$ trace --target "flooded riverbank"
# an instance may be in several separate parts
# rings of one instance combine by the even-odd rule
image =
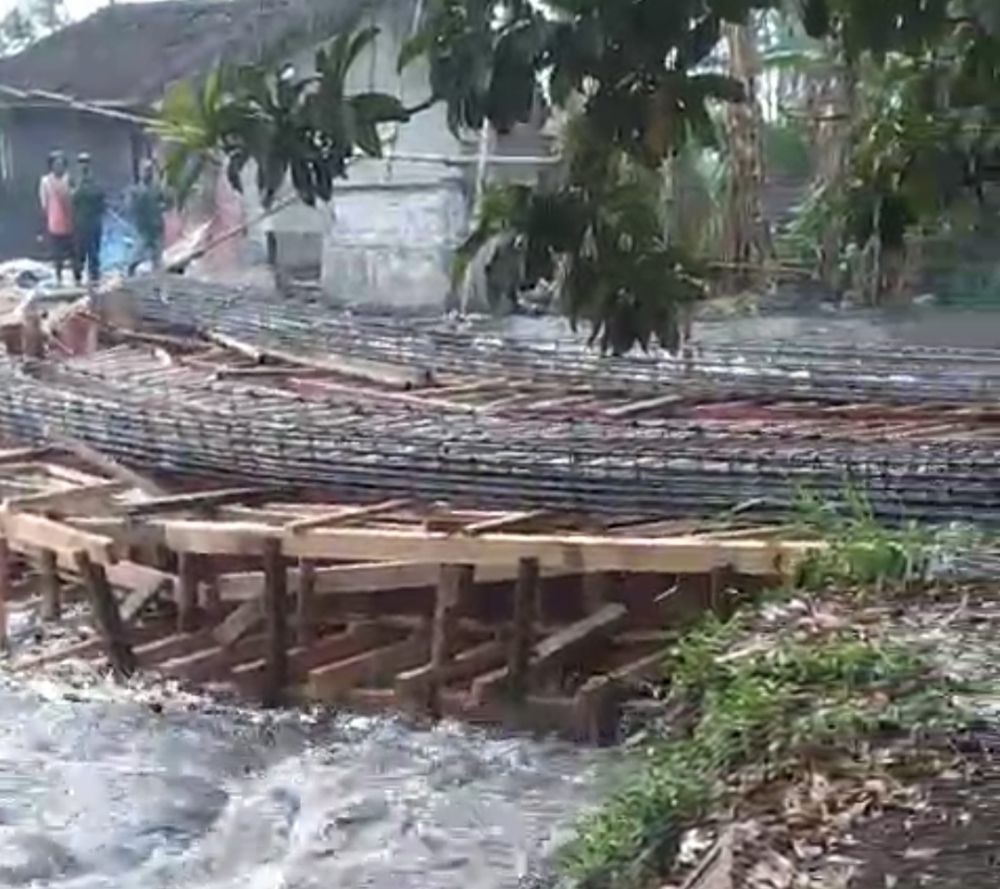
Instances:
[[[133,700],[109,688],[78,692],[39,679],[30,685],[6,678],[0,681],[0,885],[85,889],[154,889],[160,887],[327,889],[362,887],[401,889],[488,889],[517,886],[540,869],[578,813],[600,795],[595,772],[602,754],[561,744],[488,736],[446,725],[422,732],[385,719],[259,713],[168,700],[162,708]]]

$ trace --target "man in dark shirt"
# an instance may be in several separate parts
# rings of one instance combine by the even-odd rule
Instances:
[[[75,245],[75,255],[74,274],[77,284],[81,283],[84,266],[87,270],[89,285],[94,286],[100,281],[100,254],[102,235],[102,226],[106,203],[104,190],[94,177],[91,166],[89,153],[81,153],[78,157],[79,180],[73,191],[73,210]]]
[[[140,180],[133,188],[129,197],[129,206],[130,216],[138,237],[136,252],[130,265],[130,274],[133,274],[141,262],[148,260],[154,272],[159,272],[161,268],[164,236],[164,213],[168,205],[167,195],[157,181],[156,168],[151,160],[144,160],[140,172]]]

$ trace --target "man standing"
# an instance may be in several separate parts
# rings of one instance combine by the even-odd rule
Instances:
[[[75,242],[75,253],[74,276],[77,284],[81,283],[84,266],[87,271],[89,284],[92,288],[98,284],[100,279],[100,253],[102,237],[102,225],[106,202],[104,190],[93,176],[90,160],[90,155],[84,152],[78,155],[79,181],[74,189],[72,202]]]
[[[72,196],[64,154],[60,151],[53,151],[49,157],[49,171],[41,180],[39,186],[39,199],[44,217],[55,269],[57,284],[61,285],[64,264],[73,262],[73,237]]]
[[[168,205],[166,194],[157,181],[156,170],[152,160],[143,160],[140,172],[140,181],[133,187],[129,200],[130,216],[138,237],[135,254],[129,268],[129,274],[133,275],[140,264],[147,259],[150,263],[154,272],[159,272],[162,265],[162,257],[164,234],[164,213]]]

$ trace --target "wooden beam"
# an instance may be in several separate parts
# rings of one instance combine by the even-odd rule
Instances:
[[[223,647],[229,647],[246,634],[256,629],[265,620],[265,610],[262,597],[245,602],[233,610],[215,629],[212,635],[219,645]]]
[[[41,620],[46,621],[58,621],[61,616],[61,585],[58,573],[56,552],[47,548],[40,551],[39,558],[39,567],[41,595]]]
[[[411,503],[411,498],[396,498],[365,506],[355,507],[343,507],[338,510],[324,513],[318,515],[297,519],[286,524],[282,530],[287,533],[299,534],[311,529],[340,526],[359,520],[378,516],[393,512]]]
[[[436,593],[431,646],[431,660],[432,680],[430,684],[428,706],[432,711],[436,711],[435,698],[438,683],[435,678],[450,661],[457,646],[457,620],[460,611],[467,601],[473,586],[475,567],[471,565],[442,565],[440,569],[440,579]]]
[[[528,670],[531,648],[533,644],[533,628],[537,615],[538,575],[538,561],[533,559],[521,559],[517,581],[514,592],[512,629],[509,647],[507,666],[508,688],[511,697],[515,702],[523,701],[528,689]]]
[[[376,563],[363,563],[315,568],[315,593],[319,597],[428,587],[433,586],[438,580],[439,566],[430,563],[396,561]],[[262,572],[239,572],[219,575],[218,580],[222,600],[231,602],[251,600],[262,595],[264,583]],[[516,562],[509,565],[478,565],[476,571],[476,583],[496,583],[514,580],[517,575]],[[576,572],[544,567],[541,571],[542,577],[557,577],[571,575]],[[288,577],[291,583],[299,583],[299,569],[291,569]]]
[[[807,555],[823,545],[814,541],[704,541],[684,537],[664,538],[604,537],[566,534],[500,534],[471,537],[414,529],[320,528],[306,533],[282,535],[286,556],[316,559],[409,561],[457,564],[513,564],[522,558],[537,558],[540,564],[580,573],[591,571],[617,571],[683,573],[705,573],[717,567],[730,566],[741,574],[770,576],[788,573]],[[207,521],[175,520],[162,523],[166,545],[177,551],[241,555],[261,554],[265,540],[275,537],[275,528],[257,523],[215,523]]]
[[[299,646],[289,650],[288,655],[290,681],[298,681],[304,678],[310,670],[357,655],[384,641],[385,633],[375,621],[365,621],[351,625],[342,632],[326,636],[317,640],[308,648]],[[262,684],[267,675],[267,661],[263,657],[234,666],[231,672],[232,678],[245,693],[255,692],[258,696],[264,691]]]
[[[604,639],[618,629],[627,618],[627,609],[622,604],[614,603],[606,606],[599,611],[563,628],[542,640],[534,646],[527,673],[528,677],[533,679],[558,666],[562,666],[576,659],[597,640]],[[509,667],[504,667],[486,674],[473,681],[471,694],[474,701],[480,703],[496,693],[509,683]]]
[[[173,599],[178,585],[178,579],[173,575],[139,563],[128,561],[122,561],[106,569],[108,578],[112,585],[130,591],[121,607],[122,618],[127,625],[132,624],[139,616],[148,603],[160,595]]]
[[[101,565],[113,564],[117,561],[118,553],[114,540],[108,537],[76,529],[67,524],[32,514],[0,510],[0,530],[14,545],[61,551],[72,555],[75,560],[75,553],[84,552],[92,562]]]
[[[150,479],[124,466],[116,460],[102,453],[92,446],[82,441],[64,436],[49,430],[47,436],[62,448],[88,463],[98,468],[113,478],[127,483],[152,496],[166,496],[166,492]]]
[[[397,675],[394,686],[400,702],[410,704],[416,709],[423,709],[429,694],[429,689],[434,682],[439,688],[445,685],[474,677],[485,671],[491,670],[503,663],[506,653],[506,647],[503,641],[493,639],[459,652],[445,665],[438,668],[429,663]]]
[[[51,447],[43,446],[45,447],[21,447],[9,448],[0,450],[0,466],[7,464],[28,462],[40,460],[45,458],[51,454]]]
[[[92,561],[86,551],[76,553],[77,569],[83,579],[90,598],[92,613],[98,630],[104,640],[110,664],[116,677],[120,679],[126,678],[134,673],[137,667],[136,657],[128,640],[124,625],[105,573],[103,566]]]
[[[113,496],[126,490],[131,486],[119,481],[105,481],[96,484],[55,491],[49,491],[9,498],[5,502],[6,507],[13,511],[33,511],[49,513],[82,512],[100,512],[109,507],[109,500]]]
[[[274,488],[266,489],[258,487],[238,487],[197,493],[162,496],[129,505],[125,511],[132,518],[172,512],[213,509],[223,506],[235,504],[247,504],[264,499],[273,499],[276,493]]]
[[[265,705],[272,706],[277,704],[288,679],[287,644],[287,573],[280,540],[268,540],[265,546],[264,555],[265,589],[264,594],[264,606],[267,643],[266,654],[268,667],[263,697]]]
[[[473,523],[461,528],[462,533],[471,536],[476,536],[486,533],[493,533],[501,531],[508,531],[550,516],[552,512],[546,509],[515,512]]]
[[[430,641],[426,632],[418,632],[404,640],[309,671],[305,692],[308,699],[327,702],[339,700],[353,687],[380,685],[401,672],[417,666],[429,657]]]

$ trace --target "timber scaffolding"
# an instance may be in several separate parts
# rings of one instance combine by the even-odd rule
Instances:
[[[106,660],[120,676],[142,667],[198,685],[224,686],[263,702],[314,701],[555,731],[593,743],[613,740],[623,705],[643,683],[658,680],[664,649],[678,628],[707,609],[730,609],[736,597],[788,576],[820,542],[782,539],[779,530],[734,522],[698,523],[633,518],[608,525],[585,516],[546,511],[499,512],[458,510],[396,499],[362,506],[298,501],[299,492],[246,487],[166,493],[156,483],[103,459],[97,471],[78,453],[20,449],[0,452],[0,612],[37,603],[44,621],[58,621],[71,598],[84,598],[99,634],[38,655],[12,651],[14,669],[32,669],[73,658]]]
[[[447,330],[436,324],[336,314],[306,301],[172,277],[158,296],[148,281],[136,280],[103,295],[99,309],[108,350],[73,358],[0,358],[0,431],[26,444],[80,442],[146,474],[190,481],[308,486],[336,500],[369,501],[413,495],[466,508],[563,510],[607,517],[636,513],[681,519],[733,510],[768,521],[784,521],[800,488],[825,501],[837,502],[850,484],[865,492],[877,516],[888,520],[1000,522],[1000,477],[995,470],[1000,433],[1000,352],[977,350],[758,346],[698,352],[689,367],[664,355],[601,358],[573,343],[547,347],[535,341],[510,341],[478,328]]]

